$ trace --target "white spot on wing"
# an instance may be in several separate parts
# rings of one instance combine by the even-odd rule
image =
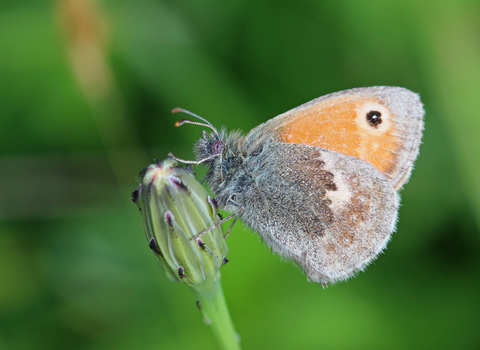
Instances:
[[[350,202],[352,195],[350,188],[348,184],[345,180],[345,176],[340,172],[332,167],[328,167],[330,162],[326,161],[326,168],[331,170],[334,175],[333,181],[337,187],[336,191],[327,190],[326,197],[331,200],[332,204],[330,206],[331,209],[335,211],[340,210],[346,205]]]

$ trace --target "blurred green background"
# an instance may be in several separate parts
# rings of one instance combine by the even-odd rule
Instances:
[[[230,263],[221,269],[224,291],[244,349],[480,349],[480,2],[466,0],[440,1],[397,0],[381,1],[278,1],[110,0],[0,1],[0,349],[217,349],[215,339],[195,306],[195,299],[185,286],[168,282],[147,245],[137,210],[127,199],[136,186],[135,175],[156,158],[164,159],[169,151],[185,159],[192,159],[191,145],[202,129],[196,126],[173,127],[179,116],[169,114],[172,107],[184,107],[208,119],[212,124],[246,131],[276,115],[319,96],[348,88],[376,85],[403,86],[420,93],[426,109],[426,129],[415,171],[403,191],[398,229],[384,254],[360,276],[327,289],[307,281],[301,270],[281,260],[262,245],[256,235],[237,224],[228,241]]]

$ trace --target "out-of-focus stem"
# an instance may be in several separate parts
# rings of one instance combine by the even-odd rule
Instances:
[[[65,38],[66,51],[69,59],[71,69],[80,89],[84,95],[89,106],[100,136],[109,157],[112,169],[119,184],[125,185],[131,181],[131,168],[139,168],[148,161],[143,150],[139,146],[138,137],[132,121],[127,118],[123,98],[117,86],[112,70],[108,61],[108,27],[106,18],[94,0],[57,0],[59,17],[61,24],[61,28]],[[128,169],[124,165],[128,163]]]

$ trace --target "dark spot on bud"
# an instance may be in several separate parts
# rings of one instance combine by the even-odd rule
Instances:
[[[136,191],[135,189],[135,191],[131,193],[131,197],[130,199],[133,203],[138,204],[139,192],[138,188]],[[139,188],[140,190],[140,187]]]
[[[140,178],[143,178],[148,169],[149,168],[145,168],[141,170],[138,175]]]
[[[165,218],[167,222],[168,225],[173,228],[173,220],[174,220],[173,216],[170,211],[167,211],[165,214]]]
[[[378,125],[382,123],[381,115],[383,115],[378,111],[371,111],[367,113],[366,118],[369,125],[375,128],[378,128]]]
[[[187,186],[183,183],[179,177],[175,176],[171,176],[169,177],[170,183],[183,190],[187,190]]]
[[[222,152],[223,148],[223,142],[220,140],[216,140],[212,142],[211,147],[211,153],[214,154],[218,154]]]
[[[196,303],[196,305],[198,309],[202,312],[203,312],[202,309],[201,305],[199,300],[197,298]]]
[[[218,208],[218,201],[214,198],[210,198],[212,197],[208,196],[208,200],[217,210]]]
[[[205,251],[206,247],[205,243],[204,243],[199,239],[198,238],[197,243],[202,250]]]
[[[223,265],[227,264],[229,261],[226,257],[223,257]]]
[[[152,251],[157,254],[161,255],[163,258],[163,255],[158,247],[154,238],[151,238],[149,241],[149,246]]]
[[[181,279],[187,276],[184,273],[184,267],[180,266],[178,270],[178,275]]]

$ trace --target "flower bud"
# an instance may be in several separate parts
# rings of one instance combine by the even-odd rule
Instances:
[[[138,205],[142,216],[144,229],[149,246],[155,254],[170,280],[185,283],[191,286],[200,284],[209,279],[216,278],[220,267],[227,261],[225,257],[228,251],[221,224],[197,239],[192,239],[195,235],[216,224],[219,220],[214,203],[200,183],[196,181],[193,172],[177,166],[177,162],[170,158],[163,161],[151,165],[139,174],[141,181],[139,188],[132,195],[132,201]]]

